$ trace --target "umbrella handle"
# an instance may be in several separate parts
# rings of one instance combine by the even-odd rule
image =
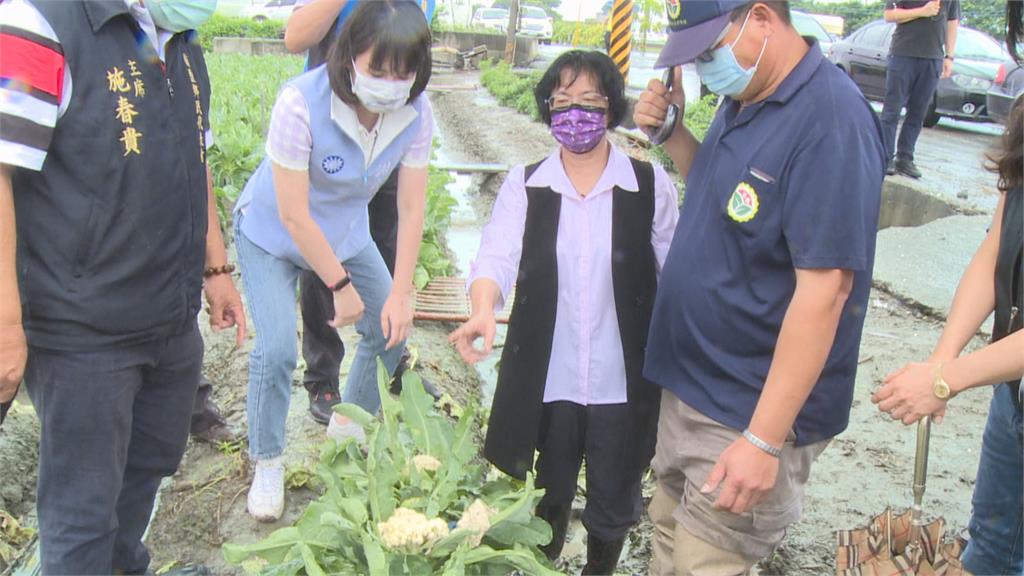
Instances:
[[[922,505],[926,487],[931,420],[930,416],[925,416],[918,423],[914,469],[913,490],[914,503],[912,509],[911,543],[917,542],[923,523]]]

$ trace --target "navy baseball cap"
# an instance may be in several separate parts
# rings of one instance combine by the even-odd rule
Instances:
[[[665,0],[668,23],[667,41],[658,58],[655,67],[660,68],[690,63],[713,45],[728,25],[730,13],[734,10],[750,3],[752,0]]]

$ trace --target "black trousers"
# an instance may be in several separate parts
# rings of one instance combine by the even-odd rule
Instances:
[[[886,92],[881,119],[887,156],[913,161],[916,143],[919,136],[942,71],[942,59],[889,56],[886,77]],[[906,106],[906,113],[897,143],[897,131],[901,110]]]
[[[30,348],[24,381],[41,423],[37,506],[39,522],[41,568],[43,574],[144,574],[151,559],[142,541],[162,478],[175,474],[187,444],[190,416],[200,376],[203,347],[197,324],[180,334],[139,345],[110,350],[83,352],[65,352]]]
[[[560,401],[544,404],[538,446],[539,456],[536,463],[537,486],[547,490],[539,506],[548,506],[571,503],[575,495],[581,463],[586,459],[586,502],[582,520],[588,533],[602,540],[611,541],[623,537],[640,519],[642,510],[641,489],[644,470],[622,465],[636,448],[625,441],[621,432],[629,422],[630,414],[627,404],[583,406],[572,402]]]
[[[343,343],[336,329],[327,323],[334,318],[334,302],[332,293],[314,271],[303,271],[300,275],[300,303],[303,326],[302,351],[306,366],[303,380],[306,388],[311,390],[322,383],[338,382],[341,365],[345,352]],[[393,277],[397,247],[398,219],[397,201],[398,168],[396,168],[374,197],[368,206],[370,229],[371,235],[389,271]]]

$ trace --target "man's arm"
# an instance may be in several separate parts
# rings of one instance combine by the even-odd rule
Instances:
[[[782,447],[798,415],[819,378],[833,345],[842,312],[853,285],[853,271],[837,269],[815,270],[797,269],[795,293],[786,312],[767,379],[748,429],[754,436],[775,447]],[[778,470],[778,459],[741,437],[723,452],[702,489],[705,494],[714,491],[720,483],[724,486],[714,506],[741,514],[754,507],[774,486]]]
[[[13,169],[8,165],[0,164],[0,402],[5,402],[13,398],[22,379],[27,358],[27,347],[22,323],[21,308],[16,269],[16,235],[12,180]]]
[[[241,299],[230,274],[222,273],[211,276],[203,281],[209,308],[210,324],[216,331],[236,326],[236,343],[239,347],[244,343],[246,331],[246,320]],[[208,165],[206,170],[208,194],[208,221],[205,268],[223,270],[228,261],[227,254],[220,226],[217,204],[210,171]]]
[[[943,67],[942,78],[948,78],[952,76],[953,70],[953,61],[957,40],[959,20],[949,20],[947,23],[945,57],[943,61]]]
[[[884,19],[888,22],[900,24],[912,21],[921,18],[926,18],[934,16],[939,13],[940,5],[940,0],[934,0],[921,7],[909,9],[895,8],[889,8],[884,11]]]
[[[290,53],[301,53],[311,48],[321,41],[327,34],[348,0],[315,0],[303,6],[296,7],[287,23],[284,40],[286,48]]]

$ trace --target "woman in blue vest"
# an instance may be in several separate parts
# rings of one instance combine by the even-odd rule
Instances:
[[[326,65],[300,75],[282,88],[271,117],[265,159],[248,182],[235,210],[237,249],[257,341],[251,356],[247,408],[251,457],[255,462],[255,473],[248,497],[248,510],[257,521],[276,521],[283,511],[285,426],[297,353],[295,294],[300,271],[312,269],[334,294],[334,327],[354,324],[361,338],[342,399],[375,414],[380,402],[376,380],[377,357],[393,372],[413,321],[413,275],[422,233],[427,172],[431,146],[432,113],[424,91],[431,73],[430,31],[418,5],[400,0],[361,3],[348,20]],[[370,236],[366,206],[394,168],[399,165],[398,205],[399,229],[394,282]],[[332,437],[361,436],[361,428],[337,415],[327,430]]]
[[[534,452],[538,449],[537,484],[547,490],[536,512],[553,527],[553,539],[544,551],[553,562],[560,554],[568,526],[581,462],[586,459],[587,502],[582,521],[588,532],[586,574],[613,574],[627,532],[641,517],[641,478],[654,453],[660,391],[642,377],[644,351],[658,276],[677,221],[677,192],[663,169],[631,159],[607,140],[606,131],[618,125],[626,109],[623,77],[609,57],[598,52],[570,51],[557,58],[536,87],[535,96],[541,115],[560,145],[547,159],[530,166],[513,168],[500,190],[469,278],[473,317],[450,336],[466,362],[477,362],[490,352],[495,331],[494,311],[501,308],[515,282],[516,297],[502,358],[485,447],[485,456],[502,471],[522,479],[534,465]],[[473,342],[482,336],[485,348],[475,349]]]

